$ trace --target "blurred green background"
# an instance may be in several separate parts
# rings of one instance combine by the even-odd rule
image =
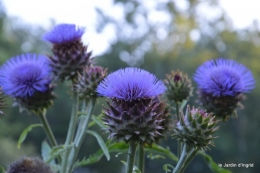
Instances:
[[[260,169],[260,139],[259,130],[260,118],[259,114],[260,92],[259,82],[260,74],[260,38],[259,25],[256,21],[249,27],[242,30],[235,29],[227,15],[219,8],[218,1],[212,0],[206,1],[188,0],[188,9],[178,9],[178,1],[155,1],[156,16],[166,16],[167,21],[153,20],[154,16],[150,11],[143,7],[141,1],[114,0],[114,4],[124,9],[125,21],[119,21],[97,8],[98,21],[96,27],[96,31],[101,34],[106,26],[114,26],[116,38],[110,46],[109,50],[96,58],[97,64],[108,68],[110,73],[122,67],[133,66],[139,67],[154,73],[159,79],[164,79],[166,74],[178,69],[187,73],[191,78],[199,65],[209,59],[221,57],[237,60],[251,69],[256,80],[256,87],[251,93],[247,94],[247,99],[243,103],[246,109],[238,110],[238,118],[231,118],[228,122],[220,123],[220,130],[216,133],[215,146],[208,152],[217,163],[254,163],[254,168],[227,168],[235,173],[258,173]],[[21,149],[17,149],[17,141],[22,130],[32,123],[39,123],[38,117],[24,113],[20,113],[17,107],[11,107],[13,101],[8,99],[5,111],[6,115],[0,119],[0,164],[7,168],[8,164],[24,155],[40,155],[40,145],[45,138],[44,131],[40,128],[34,129],[28,136]],[[4,5],[0,0],[0,65],[9,58],[22,53],[31,52],[46,54],[50,54],[50,45],[42,41],[41,37],[45,31],[41,26],[32,26],[22,22],[18,19],[7,16]],[[65,83],[58,86],[56,90],[58,97],[54,102],[54,106],[48,111],[47,115],[56,137],[60,143],[64,142],[67,131],[71,102],[67,92],[69,84]],[[76,172],[95,173],[103,173],[108,172],[121,173],[124,167],[119,160],[126,160],[126,154],[122,154],[117,157],[112,153],[112,158],[109,162],[104,159],[97,163],[84,168],[77,169]],[[146,159],[146,172],[159,173],[164,173],[162,166],[167,163],[174,164],[169,159],[160,159],[154,160]],[[201,157],[197,156],[185,172],[194,173],[210,173],[209,169]],[[87,157],[99,149],[96,140],[89,135],[84,143],[80,158]],[[201,11],[201,4],[211,9],[218,10],[219,16],[210,18]],[[173,140],[169,139],[160,143],[164,146],[168,146],[175,152],[177,143]],[[198,106],[196,102],[196,86],[193,81],[195,90],[188,104]],[[102,105],[105,101],[100,99],[95,110],[96,115],[100,114]],[[104,135],[104,140],[108,136]]]

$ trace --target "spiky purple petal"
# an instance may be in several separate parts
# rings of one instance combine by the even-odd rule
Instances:
[[[8,95],[12,97],[18,97],[22,98],[26,97],[31,96],[37,91],[42,92],[46,91],[51,81],[50,76],[51,69],[49,65],[49,61],[48,58],[42,55],[30,54],[23,54],[10,59],[4,64],[0,67],[0,84],[3,88],[3,92]]]
[[[240,93],[245,93],[251,91],[255,86],[255,81],[251,72],[248,68],[241,64],[233,60],[231,60],[220,58],[221,59],[205,61],[197,70],[194,79],[197,83],[198,87],[201,91],[212,95],[217,97],[224,96],[234,96]]]
[[[82,36],[84,33],[84,27],[79,27],[74,24],[60,24],[56,26],[51,30],[52,31],[46,33],[43,37],[43,41],[44,40],[48,41],[54,44],[61,44],[75,41],[80,40]]]
[[[102,96],[108,97],[111,98],[115,98],[125,100],[133,100],[145,98],[149,98],[162,94],[166,89],[166,88],[162,81],[158,80],[155,75],[152,74],[144,70],[138,68],[128,67],[130,68],[121,69],[114,72],[107,76],[99,85],[97,89],[97,92]]]

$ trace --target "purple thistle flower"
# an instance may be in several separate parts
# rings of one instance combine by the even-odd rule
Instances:
[[[154,75],[142,69],[130,67],[130,68],[121,69],[108,75],[98,86],[97,91],[98,94],[109,98],[107,103],[108,107],[104,109],[104,124],[107,125],[106,131],[109,133],[109,138],[119,141],[142,143],[146,143],[151,144],[163,137],[168,128],[167,109],[166,111],[165,104],[157,97],[166,90],[164,83],[156,78]]]
[[[49,62],[48,58],[42,55],[30,54],[24,54],[17,56],[10,59],[4,64],[0,67],[0,84],[3,88],[3,92],[8,95],[15,98],[25,98],[30,97],[36,92],[44,92],[49,89],[49,85],[51,81],[50,75],[51,69],[48,63]]]
[[[220,58],[221,59],[207,61],[198,68],[194,77],[194,79],[197,83],[199,89],[203,92],[211,95],[215,97],[228,96],[235,96],[241,93],[246,93],[252,90],[254,86],[255,81],[252,74],[250,70],[243,65],[233,60],[229,60]]]
[[[103,96],[111,98],[115,98],[125,100],[127,101],[140,99],[145,98],[150,98],[158,95],[163,93],[166,89],[166,88],[163,82],[159,80],[152,74],[144,70],[136,68],[124,68],[126,69],[121,69],[108,75],[99,85],[97,89],[97,92],[102,96]]]
[[[84,27],[78,27],[74,24],[60,24],[56,26],[51,30],[52,31],[46,33],[43,37],[43,41],[44,40],[48,41],[54,44],[61,44],[75,41],[80,40],[82,36],[84,33]]]

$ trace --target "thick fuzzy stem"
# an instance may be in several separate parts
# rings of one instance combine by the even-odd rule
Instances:
[[[145,168],[144,170],[145,164],[145,154],[144,147],[141,143],[139,146],[139,153],[138,154],[139,158],[138,163],[138,167],[141,172],[142,173],[144,173]]]
[[[127,161],[127,166],[126,173],[131,173],[133,172],[133,168],[134,164],[135,156],[137,144],[135,142],[130,142],[129,145],[129,147]]]

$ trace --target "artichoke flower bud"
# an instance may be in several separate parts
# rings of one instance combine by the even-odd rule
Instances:
[[[50,66],[50,60],[46,57],[42,55],[30,54],[23,54],[18,56],[11,58],[1,66],[0,71],[0,84],[3,88],[3,92],[7,95],[14,99],[14,105],[20,106],[20,111],[25,110],[32,111],[36,113],[40,113],[52,105],[52,101],[55,97],[53,91],[55,86],[51,84],[52,80],[52,76],[51,75],[52,69]]]
[[[87,99],[94,98],[98,97],[96,90],[99,84],[107,74],[107,69],[103,69],[105,68],[99,66],[95,66],[91,65],[84,68],[83,73],[84,74],[79,74],[78,77],[77,83],[75,86],[75,91],[79,93],[79,98],[82,99]]]
[[[200,149],[204,150],[209,149],[210,145],[214,146],[214,144],[213,139],[216,138],[212,135],[219,129],[219,127],[215,127],[216,123],[220,121],[210,114],[198,108],[194,108],[194,106],[191,110],[189,106],[188,105],[186,112],[186,114],[181,114],[181,118],[180,121],[176,122],[175,126],[173,130],[173,138],[175,138],[181,142],[185,142],[188,146],[193,147],[197,147]]]
[[[54,79],[60,79],[61,81],[69,79],[74,81],[77,77],[78,73],[82,73],[83,67],[87,66],[91,64],[90,55],[91,57],[92,52],[87,52],[87,46],[84,46],[81,40],[81,38],[84,33],[84,27],[77,27],[73,24],[59,24],[50,31],[43,36],[43,39],[52,43],[53,45],[52,51],[54,56],[49,56],[51,63],[51,67],[53,68],[53,72],[56,78]]]
[[[144,143],[151,144],[157,141],[164,136],[164,131],[167,125],[165,110],[165,104],[158,98],[166,89],[162,81],[158,80],[154,75],[144,70],[136,68],[128,68],[124,69],[121,69],[107,76],[99,85],[96,91],[102,96],[108,97],[107,105],[104,109],[104,122],[107,126],[106,130],[109,134],[109,137],[117,141],[121,141],[139,143],[143,144]]]
[[[229,116],[235,113],[237,107],[241,107],[242,104],[239,102],[245,99],[244,93],[250,92],[255,86],[255,81],[253,76],[250,70],[243,65],[233,60],[224,59],[220,58],[221,59],[207,61],[200,66],[196,71],[194,78],[198,85],[198,92],[200,104],[208,111],[206,112],[212,112],[214,116],[216,116],[224,121],[228,119]]]
[[[32,112],[38,115],[38,114],[42,113],[47,109],[53,105],[53,101],[56,97],[56,95],[53,90],[55,89],[55,86],[53,84],[49,84],[48,86],[48,90],[47,90],[44,92],[36,92],[30,97],[18,97],[14,98],[13,106],[19,106],[20,112],[24,111],[25,110],[29,112],[31,111]]]
[[[191,84],[191,81],[186,74],[178,70],[177,71],[173,71],[169,74],[166,75],[166,80],[165,78],[164,82],[167,88],[166,93],[168,100],[176,102],[182,102],[183,100],[187,100],[192,94],[193,88]]]
[[[124,142],[134,141],[138,143],[146,143],[151,144],[157,141],[163,137],[164,127],[165,118],[164,109],[163,103],[156,98],[149,99],[141,99],[137,100],[125,101],[114,99],[107,103],[109,107],[105,108],[104,116],[105,114],[104,122],[108,127],[107,132],[109,132],[109,137],[117,141],[126,141]]]

